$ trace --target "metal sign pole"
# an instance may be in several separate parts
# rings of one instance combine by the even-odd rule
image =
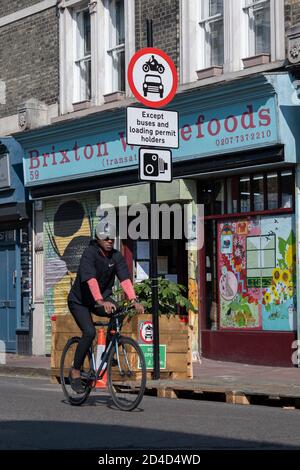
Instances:
[[[153,366],[153,379],[157,381],[160,377],[159,336],[159,328],[158,305],[158,282],[157,267],[158,245],[158,240],[152,237],[152,220],[150,223],[150,269],[152,293],[152,312],[153,334],[153,358],[154,362]],[[152,20],[147,19],[147,47],[153,47],[153,33]],[[156,182],[150,182],[150,210],[157,201],[156,192]]]

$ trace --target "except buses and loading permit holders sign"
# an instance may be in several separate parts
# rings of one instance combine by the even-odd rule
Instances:
[[[179,135],[178,112],[174,111],[159,110],[155,110],[147,108],[131,107],[127,107],[127,130],[126,134],[127,138],[127,144],[132,145],[165,148],[179,148]]]

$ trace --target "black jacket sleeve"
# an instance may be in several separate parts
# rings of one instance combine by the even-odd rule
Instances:
[[[88,281],[89,279],[96,278],[95,255],[94,250],[92,250],[89,246],[84,252],[81,258],[80,263],[79,271],[80,273],[80,278],[81,282]]]
[[[125,259],[119,251],[116,255],[116,273],[119,280],[121,282],[127,279],[130,279],[130,275],[128,267],[126,262]]]

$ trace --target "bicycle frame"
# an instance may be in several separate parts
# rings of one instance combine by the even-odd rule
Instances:
[[[92,346],[90,348],[90,353],[92,358],[93,370],[95,373],[95,380],[101,380],[106,372],[107,366],[107,362],[109,354],[111,350],[118,342],[121,336],[120,332],[121,326],[118,318],[116,318],[116,331],[113,335],[107,347],[104,352],[102,359],[101,357],[101,362],[96,372],[96,366],[95,355]],[[116,351],[118,366],[120,370],[120,366],[119,353],[118,348],[116,348]],[[105,323],[97,322],[97,326],[109,326],[109,323]]]

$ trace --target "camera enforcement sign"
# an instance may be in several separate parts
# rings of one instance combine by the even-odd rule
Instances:
[[[127,107],[127,131],[126,136],[127,144],[130,145],[146,146],[164,148],[179,148],[179,143],[178,112],[174,111],[159,110],[155,110],[147,108]]]
[[[138,101],[147,106],[158,108],[167,105],[174,97],[177,89],[178,81],[176,68],[170,57],[161,50],[156,48],[148,47],[140,50],[134,54],[130,61],[128,68],[128,82],[132,92]]]
[[[140,180],[144,181],[163,182],[172,182],[172,155],[170,150],[162,150],[146,148],[140,148],[139,153],[139,176]]]

